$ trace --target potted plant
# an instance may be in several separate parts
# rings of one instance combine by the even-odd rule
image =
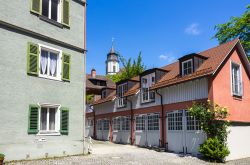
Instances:
[[[3,165],[3,163],[5,155],[1,153],[0,154],[0,165]]]

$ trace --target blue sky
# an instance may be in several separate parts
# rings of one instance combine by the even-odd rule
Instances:
[[[217,45],[218,43],[216,39],[211,39],[215,32],[214,25],[227,22],[231,16],[240,16],[246,9],[246,7],[250,2],[249,0],[88,0],[87,13],[87,66],[86,68],[88,74],[93,67],[97,70],[97,74],[105,74],[105,64],[106,56],[111,47],[112,37],[115,37],[115,49],[126,58],[136,58],[141,50],[143,61],[147,68],[160,67],[170,63],[174,61],[180,57],[189,53],[201,51]]]

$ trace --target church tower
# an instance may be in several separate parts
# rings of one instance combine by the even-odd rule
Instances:
[[[118,54],[115,50],[114,47],[113,43],[110,51],[107,55],[106,66],[106,74],[113,75],[119,72],[119,65]]]

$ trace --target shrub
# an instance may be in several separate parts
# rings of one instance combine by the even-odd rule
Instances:
[[[0,158],[4,158],[6,156],[4,154],[0,153]]]
[[[214,138],[210,138],[205,141],[200,147],[199,152],[206,158],[210,160],[216,160],[214,161],[224,162],[226,155],[227,157],[230,153],[230,152],[226,145],[222,142],[216,137]]]
[[[227,129],[230,123],[226,120],[229,116],[228,109],[219,105],[215,103],[213,103],[208,100],[206,103],[194,103],[189,109],[190,114],[200,121],[200,123],[202,130],[206,133],[208,138],[200,147],[200,152],[205,158],[212,159],[216,161],[222,161],[226,158],[225,157],[229,155],[229,150],[227,147],[227,141],[228,129]]]

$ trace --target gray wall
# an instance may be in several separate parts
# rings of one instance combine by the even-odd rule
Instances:
[[[38,15],[32,14],[30,12],[30,0],[16,0],[12,1],[0,0],[1,5],[0,6],[0,20],[13,24],[17,26],[25,28],[44,35],[49,36],[56,39],[79,47],[83,47],[84,39],[83,30],[84,24],[83,26],[84,18],[84,6],[72,0],[70,0],[70,29],[66,28],[61,28],[39,19]]]
[[[84,150],[83,141],[84,134],[83,132],[84,128],[85,108],[83,102],[84,98],[83,93],[85,93],[84,84],[84,61],[85,59],[83,54],[67,48],[27,35],[4,27],[0,24],[0,50],[1,54],[0,67],[0,75],[1,79],[0,84],[0,110],[1,114],[0,123],[1,127],[0,136],[0,153],[6,154],[6,160],[31,159],[45,157],[46,152],[49,157],[76,154],[81,154]],[[0,20],[2,20],[37,31],[69,43],[81,46],[83,45],[83,6],[71,0],[71,29],[63,29],[47,23],[41,20],[29,12],[29,0],[5,1],[1,0],[0,11]],[[71,59],[70,82],[56,81],[27,75],[26,67],[27,65],[27,42],[40,43],[63,51],[64,52],[71,54]],[[43,103],[59,104],[69,108],[69,135],[57,136],[47,136],[27,135],[29,104]],[[39,142],[40,138],[45,138],[45,142]],[[11,11],[15,11],[13,14]]]

